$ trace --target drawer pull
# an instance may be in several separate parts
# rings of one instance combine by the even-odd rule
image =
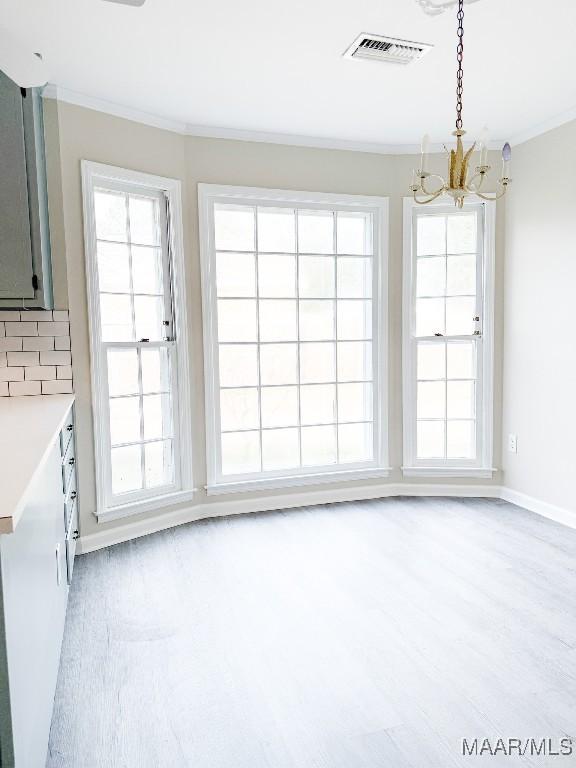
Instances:
[[[72,500],[76,499],[77,495],[77,491],[72,491],[72,493],[70,495],[71,500]]]
[[[73,429],[73,424],[69,424],[66,428],[67,431],[71,432]]]
[[[71,467],[72,466],[75,464],[75,459],[74,457],[70,459],[69,459],[68,463]]]
[[[75,540],[77,540],[79,537],[79,530],[77,529],[75,530],[74,530],[72,538]]]

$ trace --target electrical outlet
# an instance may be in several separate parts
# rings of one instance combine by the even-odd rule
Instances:
[[[508,452],[516,454],[517,452],[518,444],[518,440],[517,435],[513,434],[509,434],[508,437]]]

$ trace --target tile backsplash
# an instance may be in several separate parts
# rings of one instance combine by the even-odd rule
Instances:
[[[73,389],[70,344],[69,319],[68,310],[0,310],[0,396],[12,396],[72,393]]]

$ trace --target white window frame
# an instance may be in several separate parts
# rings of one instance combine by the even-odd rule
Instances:
[[[284,488],[360,479],[387,477],[389,473],[388,456],[388,198],[222,185],[198,184],[203,316],[206,426],[207,482],[206,489],[209,495],[273,488]],[[372,214],[374,226],[373,281],[373,300],[381,311],[373,312],[374,428],[374,461],[319,470],[307,468],[261,473],[265,476],[233,476],[229,478],[221,474],[220,439],[217,310],[213,208],[217,203],[259,206],[292,205],[309,209],[355,210]]]
[[[97,520],[102,522],[158,509],[192,499],[194,494],[192,468],[190,371],[189,373],[181,191],[181,181],[85,160],[81,164],[88,310],[91,360],[91,377],[96,480]],[[112,500],[110,466],[110,439],[106,350],[100,338],[100,309],[96,244],[94,189],[99,186],[106,188],[160,193],[166,201],[167,235],[166,242],[169,262],[174,345],[171,388],[174,425],[173,452],[175,481],[169,488],[147,489],[126,494],[126,501]]]
[[[495,227],[496,203],[471,196],[464,202],[464,210],[481,208],[483,212],[482,223],[483,236],[481,261],[478,265],[478,312],[481,334],[476,340],[479,352],[478,357],[476,407],[477,418],[476,423],[477,453],[475,460],[458,459],[420,460],[416,459],[416,386],[417,382],[415,337],[413,333],[415,320],[416,269],[415,238],[417,217],[416,213],[454,213],[454,204],[444,200],[438,200],[424,206],[419,205],[411,198],[404,198],[403,217],[403,457],[403,475],[407,477],[456,477],[491,478],[496,470],[492,467],[493,455],[494,342],[495,250]]]

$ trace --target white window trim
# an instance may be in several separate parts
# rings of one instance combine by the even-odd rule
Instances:
[[[483,365],[479,377],[482,389],[482,405],[476,423],[482,432],[482,446],[480,454],[475,461],[459,460],[439,463],[431,462],[429,466],[416,460],[415,430],[416,418],[415,399],[416,365],[410,341],[411,337],[412,309],[415,258],[413,251],[413,212],[420,207],[411,197],[404,198],[403,213],[403,445],[403,463],[402,472],[405,477],[419,477],[492,478],[497,469],[493,468],[494,325],[496,212],[496,204],[471,195],[465,202],[464,207],[482,205],[484,210],[484,228],[482,290],[482,325]],[[428,204],[427,208],[447,208],[446,201],[439,200]]]
[[[206,426],[207,494],[211,495],[283,488],[363,479],[388,477],[390,471],[388,455],[388,263],[389,238],[388,215],[389,199],[384,197],[351,195],[207,184],[200,183],[198,187],[200,248],[202,284]],[[215,357],[217,346],[217,325],[214,265],[212,257],[214,237],[212,210],[215,203],[230,203],[234,201],[251,205],[280,203],[306,207],[310,209],[330,206],[344,210],[348,208],[365,211],[374,214],[375,225],[374,262],[376,266],[375,296],[382,310],[374,319],[375,353],[374,371],[379,397],[375,399],[374,426],[378,433],[377,452],[374,463],[317,471],[315,467],[309,472],[304,471],[292,474],[284,472],[274,476],[226,481],[217,475],[219,442],[218,363]]]
[[[156,510],[171,505],[191,500],[194,495],[192,472],[191,409],[191,384],[188,357],[188,343],[182,215],[181,182],[177,180],[120,168],[82,159],[81,165],[84,220],[84,231],[91,365],[92,404],[95,451],[97,518],[100,522]],[[163,489],[148,492],[140,498],[123,504],[109,504],[106,475],[108,442],[106,436],[108,428],[104,418],[108,411],[108,403],[104,402],[107,389],[103,380],[106,368],[99,336],[100,314],[96,252],[96,234],[93,186],[100,181],[132,185],[163,192],[167,199],[169,215],[169,242],[174,334],[177,341],[176,370],[177,389],[173,395],[177,401],[174,405],[177,451],[179,455],[175,455],[176,489],[168,493]]]

